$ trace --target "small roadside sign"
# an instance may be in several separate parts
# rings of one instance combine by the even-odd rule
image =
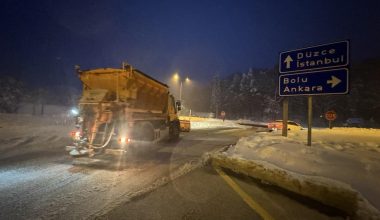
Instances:
[[[336,112],[334,111],[327,111],[325,114],[325,119],[329,121],[333,121],[336,120],[337,116]]]
[[[332,121],[336,120],[337,116],[336,112],[331,110],[332,111],[327,111],[325,114],[326,121],[327,119],[329,123],[329,128],[332,129]]]
[[[287,51],[280,53],[279,64],[279,70],[280,74],[309,71],[314,70],[319,70],[323,69],[332,68],[347,67],[349,63],[349,41],[340,41],[342,42],[337,42],[310,47]]]

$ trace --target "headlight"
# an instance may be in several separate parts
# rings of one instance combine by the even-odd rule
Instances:
[[[79,110],[76,108],[72,108],[70,111],[71,115],[76,116],[79,114]]]

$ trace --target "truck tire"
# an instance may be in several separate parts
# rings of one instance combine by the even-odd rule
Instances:
[[[178,140],[180,135],[180,125],[179,121],[173,121],[172,123],[171,121],[169,128],[169,132],[170,140]]]

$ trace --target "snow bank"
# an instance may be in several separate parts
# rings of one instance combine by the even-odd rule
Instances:
[[[252,126],[259,127],[267,128],[268,124],[268,122],[259,121],[255,121],[249,120],[239,119],[237,122],[240,124],[244,125],[248,125]]]
[[[206,119],[202,121],[190,121],[191,125],[191,129],[200,129],[219,128],[236,128],[245,127],[243,126],[238,124],[237,121],[227,120],[224,121],[219,119]]]
[[[245,174],[291,191],[314,199],[328,205],[336,207],[359,219],[364,218],[380,219],[380,213],[373,207],[380,208],[380,189],[377,185],[380,181],[380,130],[355,128],[336,128],[332,129],[319,129],[313,130],[313,147],[306,147],[306,131],[290,132],[289,138],[281,137],[281,132],[267,133],[262,133],[240,139],[236,146],[232,147],[226,152],[213,155],[213,162],[237,172]]]

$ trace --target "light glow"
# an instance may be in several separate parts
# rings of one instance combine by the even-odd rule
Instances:
[[[81,137],[81,131],[72,131],[71,134],[72,138],[76,140],[79,140]]]
[[[125,137],[121,137],[120,140],[121,144],[125,144],[126,142],[126,138]]]
[[[130,138],[124,137],[120,137],[119,139],[119,143],[123,145],[128,143],[132,140]]]
[[[72,108],[70,111],[70,112],[73,116],[77,116],[79,114],[79,110],[76,108]]]
[[[175,81],[179,80],[179,78],[180,78],[178,73],[174,73],[173,78]]]

